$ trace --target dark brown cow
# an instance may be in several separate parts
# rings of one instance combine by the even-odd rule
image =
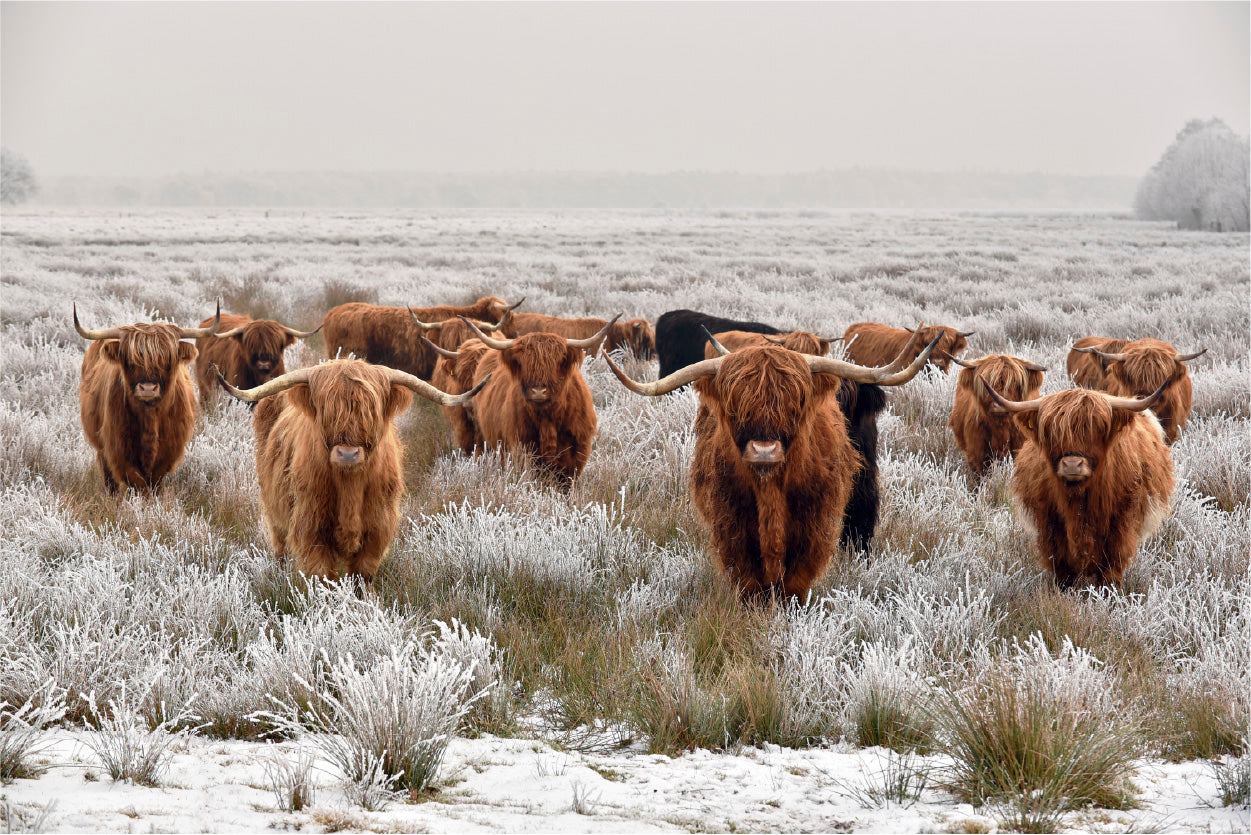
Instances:
[[[526,334],[511,340],[495,340],[471,325],[478,338],[493,351],[479,360],[474,375],[475,385],[495,373],[475,405],[476,424],[483,443],[489,448],[500,444],[506,451],[526,450],[534,454],[538,465],[568,485],[582,472],[589,458],[597,424],[591,393],[580,370],[585,351],[597,351],[615,318],[590,338],[576,340],[545,332]]]
[[[341,563],[345,572],[371,582],[394,537],[403,485],[402,448],[392,420],[410,406],[413,392],[446,406],[464,402],[477,393],[477,388],[454,398],[410,374],[353,359],[334,360],[288,373],[251,390],[239,390],[220,378],[219,383],[237,399],[258,404],[253,417],[258,477],[264,511],[275,555],[282,561],[291,555],[305,574],[336,578]]]
[[[718,560],[745,599],[779,593],[803,597],[825,570],[838,543],[844,515],[862,459],[850,443],[836,396],[844,378],[864,384],[899,385],[914,377],[929,358],[937,341],[924,348],[906,369],[897,364],[871,369],[829,358],[804,355],[774,345],[751,347],[692,365],[651,384],[633,382],[607,357],[613,371],[626,387],[640,394],[659,396],[693,382],[707,413],[695,425],[696,447],[690,473],[690,490],[697,508],[710,533]]]
[[[1022,401],[1038,398],[1043,380],[1044,367],[1016,357],[1004,354],[992,354],[970,362],[953,359],[963,368],[958,375],[954,405],[949,422],[958,446],[975,475],[981,476],[994,460],[1013,456],[1024,442],[1025,436],[1005,409],[992,399],[986,388],[987,384],[1009,399]]]
[[[97,460],[108,492],[116,492],[120,484],[140,491],[155,492],[164,477],[180,463],[195,423],[195,397],[187,365],[197,357],[196,345],[179,340],[210,336],[220,325],[220,318],[210,320],[212,327],[194,329],[159,323],[140,323],[99,330],[85,330],[79,322],[74,304],[73,318],[76,331],[91,342],[81,366],[80,401],[81,419],[86,438],[97,453]]]
[[[573,339],[586,339],[596,334],[608,324],[608,320],[593,317],[575,318],[562,318],[533,313],[516,313],[516,327],[517,335],[542,332],[555,334]],[[604,348],[611,351],[626,346],[637,358],[650,359],[656,352],[656,337],[653,328],[646,319],[638,318],[623,322],[612,321],[604,341]]]
[[[460,343],[455,352],[430,343],[430,347],[441,355],[430,382],[436,387],[451,394],[459,394],[472,387],[477,367],[484,357],[494,352],[474,336]],[[474,400],[460,405],[442,406],[443,412],[451,427],[458,447],[466,454],[471,454],[482,448],[482,437],[477,425],[476,406]],[[472,333],[467,326],[457,321],[467,332]]]
[[[1164,430],[1166,442],[1170,445],[1176,441],[1182,428],[1186,425],[1192,406],[1192,385],[1185,362],[1202,355],[1207,349],[1181,355],[1171,343],[1149,338],[1128,341],[1118,352],[1112,353],[1096,348],[1076,348],[1078,352],[1092,353],[1106,363],[1106,371],[1101,388],[1108,393],[1120,397],[1143,397],[1168,382],[1167,392],[1152,408]]]
[[[1076,340],[1066,359],[1067,372],[1075,384],[1087,388],[1102,390],[1108,362],[1097,354],[1082,349],[1096,348],[1102,351],[1112,353],[1120,351],[1128,340],[1092,336],[1088,336]]]
[[[892,362],[912,339],[914,331],[870,322],[861,322],[850,325],[846,330],[843,338],[846,356],[849,361],[866,366],[882,366]],[[930,363],[945,373],[949,367],[951,358],[964,350],[967,346],[966,338],[975,332],[959,332],[953,328],[942,326],[919,326],[920,339],[914,345],[913,350],[919,353],[922,346],[936,339],[940,340]]]
[[[201,405],[207,408],[215,402],[217,390],[215,366],[231,384],[239,388],[252,388],[285,372],[283,352],[298,339],[308,337],[320,330],[320,326],[312,332],[297,331],[270,319],[254,320],[244,315],[226,314],[221,316],[221,326],[226,331],[196,340],[198,354],[195,371]],[[201,321],[201,327],[207,327],[213,322],[212,318]]]
[[[483,297],[471,306],[441,306],[426,308],[389,307],[352,302],[336,306],[327,313],[323,321],[327,352],[330,358],[353,355],[370,363],[384,365],[412,374],[424,380],[430,380],[437,357],[421,340],[428,331],[418,323],[438,323],[460,315],[498,323],[520,301],[510,307],[497,297]]]
[[[992,398],[1013,414],[1028,439],[1016,457],[1012,491],[1021,518],[1032,527],[1041,564],[1052,571],[1058,584],[1065,588],[1095,584],[1117,586],[1136,555],[1140,541],[1155,530],[1169,510],[1174,481],[1171,458],[1158,421],[1149,409],[1159,401],[1169,381],[1147,398],[1136,401],[1078,388],[1023,402],[1005,400],[991,389]]]

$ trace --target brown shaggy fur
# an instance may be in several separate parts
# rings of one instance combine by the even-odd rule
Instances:
[[[571,339],[585,339],[595,335],[607,324],[609,320],[591,317],[567,319],[532,313],[516,313],[516,330],[518,334],[539,333],[553,333]],[[637,358],[650,359],[655,353],[655,331],[646,319],[637,318],[627,321],[614,323],[604,340],[604,348],[611,351],[626,346]]]
[[[1119,353],[1128,341],[1105,337],[1087,336],[1075,341],[1066,359],[1067,372],[1074,383],[1082,387],[1100,390],[1104,389],[1104,379],[1107,371],[1108,361],[1098,355],[1077,351],[1077,348],[1095,348],[1106,353]]]
[[[1153,392],[1168,379],[1172,382],[1152,410],[1160,421],[1168,444],[1173,444],[1186,424],[1192,407],[1193,390],[1186,363],[1175,360],[1178,350],[1170,343],[1155,339],[1145,338],[1128,342],[1117,352],[1126,355],[1123,361],[1109,362],[1102,388],[1111,395],[1125,397],[1145,397]]]
[[[88,348],[81,366],[80,401],[81,420],[88,443],[97,451],[97,461],[109,492],[116,492],[119,485],[154,493],[163,478],[180,463],[195,423],[195,397],[187,365],[195,359],[198,351],[192,343],[180,341],[181,330],[173,325],[156,323],[122,326],[121,339],[93,340]],[[144,401],[136,397],[136,385],[157,383],[160,395],[156,400]]]
[[[1037,398],[1043,381],[1043,372],[1027,368],[1024,360],[1005,354],[990,354],[978,360],[976,368],[962,368],[958,376],[953,410],[949,422],[957,444],[973,472],[979,477],[995,459],[1010,457],[1018,451],[1024,442],[1024,435],[1010,414],[994,403],[986,389],[985,382],[1006,399],[1019,401]]]
[[[358,360],[331,360],[317,367],[308,382],[261,400],[254,413],[257,468],[265,516],[275,554],[280,560],[292,555],[298,568],[305,574],[336,578],[342,563],[346,572],[371,581],[386,553],[397,529],[402,491],[402,448],[392,421],[412,403],[412,391],[389,382],[384,370]],[[331,462],[331,448],[339,443],[364,447],[364,461],[350,466]]]
[[[489,448],[501,443],[506,450],[525,449],[532,452],[541,466],[568,484],[582,472],[589,457],[598,424],[590,390],[580,371],[585,352],[567,344],[565,337],[547,333],[532,333],[519,336],[511,348],[491,351],[478,362],[474,375],[475,384],[491,374],[491,379],[475,399],[475,417],[482,442]]]
[[[423,335],[442,345],[441,336],[433,336],[418,325],[406,307],[389,307],[353,302],[335,306],[325,315],[323,329],[329,358],[352,355],[370,363],[384,365],[410,373],[424,380],[430,380],[438,355],[421,341]],[[481,321],[497,322],[503,317],[507,304],[496,297],[483,297],[471,306],[442,306],[411,309],[422,322],[441,322],[461,315]],[[510,336],[507,327],[503,335]]]
[[[841,378],[826,374],[813,375],[802,357],[780,346],[747,347],[725,357],[716,375],[695,381],[702,408],[696,423],[696,445],[690,473],[690,488],[695,505],[711,536],[716,557],[743,597],[752,598],[775,593],[803,597],[826,569],[839,541],[844,512],[863,459],[850,444],[836,398]],[[781,441],[785,458],[771,467],[748,463],[743,456],[751,442]]]
[[[1059,586],[1120,585],[1124,572],[1135,558],[1140,541],[1154,531],[1167,513],[1174,486],[1172,463],[1159,423],[1152,413],[1113,409],[1104,393],[1078,388],[1056,393],[1044,398],[1040,407],[1014,415],[1027,440],[1016,458],[1016,467],[1011,489],[1020,515],[1033,529],[1042,566],[1051,569]],[[1083,458],[1091,471],[1083,481],[1066,481],[1057,473],[1063,459]]]
[[[862,322],[849,325],[843,337],[848,361],[871,367],[878,367],[890,364],[909,343],[913,336],[911,331],[871,322]],[[946,373],[951,363],[950,356],[956,356],[967,347],[967,341],[956,329],[943,326],[925,326],[920,329],[921,338],[914,343],[907,360],[915,359],[929,342],[941,334],[942,338],[931,355],[929,363]]]
[[[285,374],[284,351],[295,342],[296,337],[288,334],[283,325],[273,320],[254,320],[244,315],[221,314],[220,333],[244,326],[242,333],[226,338],[212,336],[196,338],[198,353],[195,370],[201,405],[206,408],[214,405],[219,387],[213,367],[217,367],[229,383],[240,389],[255,388],[269,379]],[[214,320],[212,316],[199,323],[201,327],[210,327]]]
[[[781,347],[801,353],[824,357],[828,352],[831,344],[829,340],[823,339],[807,331],[794,331],[774,336],[758,333],[742,331],[728,331],[712,335],[721,345],[732,352],[748,346],[760,347],[776,343],[769,340],[776,339],[781,340]],[[705,347],[705,359],[711,359],[721,355],[710,342]]]
[[[460,394],[472,387],[477,366],[485,356],[494,355],[493,351],[475,337],[459,344],[456,349],[459,355],[456,360],[440,357],[431,381],[434,386],[450,394]],[[481,447],[482,438],[477,426],[476,413],[476,398],[465,405],[457,406],[442,406],[443,413],[452,429],[457,446],[466,454],[470,454]]]

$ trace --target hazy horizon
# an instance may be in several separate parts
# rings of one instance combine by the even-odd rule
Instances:
[[[1249,134],[1249,3],[475,3],[20,3],[0,2],[0,140],[28,159],[38,176],[158,177],[199,172],[660,173],[700,171],[778,174],[863,168],[926,172],[964,171],[1130,177],[1145,174],[1189,119],[1219,117],[1240,133]]]

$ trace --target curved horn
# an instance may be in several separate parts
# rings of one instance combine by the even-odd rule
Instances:
[[[514,315],[511,308],[506,308],[504,313],[500,320],[494,324],[482,323],[481,330],[492,333],[502,330],[506,322]]]
[[[105,329],[92,330],[88,330],[82,327],[77,316],[76,309],[76,300],[73,304],[73,319],[74,325],[78,333],[84,338],[92,340],[117,339],[121,337],[121,328],[117,327]]]
[[[221,312],[220,307],[220,297],[217,301],[215,317],[213,324],[206,328],[179,328],[181,339],[200,338],[211,336],[216,334],[220,327]]]
[[[888,364],[882,368],[893,372],[900,370],[908,366],[909,362],[908,358],[914,350],[918,347],[921,337],[921,331],[924,326],[924,322],[920,322],[915,330],[911,329],[904,329],[913,335],[904,346],[896,357]],[[936,340],[941,338],[941,332],[940,335]]]
[[[458,316],[482,342],[489,347],[498,350],[504,350],[512,347],[516,340],[512,339],[501,340],[490,337],[485,333],[471,320],[463,316]]]
[[[605,352],[604,359],[622,384],[636,393],[649,396],[657,396],[669,393],[702,377],[715,375],[724,357],[719,357],[698,362],[678,370],[664,378],[652,383],[640,383],[627,376],[611,359]]]
[[[284,332],[288,335],[298,339],[310,337],[320,331],[324,325],[324,319],[323,322],[315,329],[311,331],[298,331],[285,325],[283,326]]]
[[[443,348],[423,336],[421,338],[426,345],[440,356],[449,359],[454,360],[458,359],[458,352],[448,350]]]
[[[522,297],[519,301],[510,306],[508,306],[504,309],[505,313],[510,312],[521,305],[526,299],[526,297]]]
[[[272,379],[259,386],[250,389],[242,390],[235,387],[226,380],[219,369],[214,367],[220,386],[237,399],[245,402],[254,403],[266,397],[274,395],[303,383],[307,383],[316,366],[299,369]]]
[[[825,357],[805,356],[812,373],[829,373],[855,382],[891,386],[903,384],[912,379],[928,361],[931,354],[941,339],[941,335],[930,342],[922,352],[904,369],[898,370],[894,367],[898,357],[891,365],[875,368],[871,368]]]
[[[1186,354],[1176,354],[1174,358],[1176,362],[1185,362],[1196,358],[1206,353],[1207,349],[1205,348],[1197,352]]]
[[[944,356],[963,368],[975,369],[979,366],[977,362],[972,363],[964,361],[953,355],[947,352],[942,352]]]
[[[762,334],[765,340],[773,344],[782,345],[784,344],[785,340],[780,338],[775,337],[767,334]]]
[[[441,329],[443,325],[443,322],[426,323],[419,319],[411,308],[407,308],[408,311],[413,320],[423,329],[428,330],[434,330]]]
[[[975,331],[965,332],[961,332],[957,331],[957,335],[960,337],[967,337],[975,334]]]
[[[1004,398],[988,383],[982,378],[982,384],[993,400],[1000,406],[1009,412],[1021,412],[1036,409],[1042,404],[1043,398],[1038,398],[1027,401],[1010,401]]]
[[[1046,372],[1046,367],[1027,360],[1023,360],[1024,367],[1030,371]]]
[[[1105,353],[1093,347],[1084,348],[1074,347],[1072,350],[1082,353],[1093,354],[1098,356],[1110,362],[1124,361],[1126,355],[1123,353]]]
[[[732,352],[718,341],[708,329],[705,325],[701,324],[701,328],[707,336],[707,338],[719,355],[723,356]]]
[[[567,344],[571,346],[586,349],[597,349],[606,337],[610,329],[624,313],[618,313],[601,328],[597,333],[590,337],[579,340],[566,338]]]
[[[401,385],[430,400],[444,406],[456,406],[465,404],[481,391],[490,378],[490,374],[472,388],[460,395],[452,395],[439,389],[415,376],[396,369],[387,369],[389,381],[394,385]]]
[[[1139,399],[1131,398],[1109,397],[1109,403],[1113,409],[1119,409],[1138,412],[1149,409],[1159,401],[1163,393],[1173,381],[1172,377],[1163,383],[1156,391],[1144,398]]]

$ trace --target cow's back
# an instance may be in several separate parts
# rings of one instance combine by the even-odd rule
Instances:
[[[708,343],[704,329],[711,333],[735,330],[776,335],[783,332],[773,326],[758,322],[736,321],[687,309],[680,309],[663,313],[657,321],[655,329],[656,352],[659,359],[659,377],[663,378],[682,368],[696,363],[704,359],[704,346]]]

